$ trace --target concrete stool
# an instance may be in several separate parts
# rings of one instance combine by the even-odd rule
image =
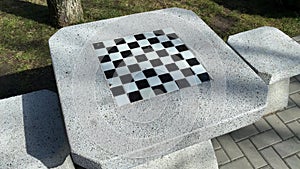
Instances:
[[[204,157],[207,152],[211,152],[211,160],[198,161],[204,165],[192,162],[184,165],[193,168],[209,166],[209,169],[217,167],[213,152],[209,150],[202,151],[203,147],[210,147],[210,139],[248,125],[258,120],[263,115],[267,94],[267,86],[227,44],[212,31],[196,14],[191,11],[175,8],[136,14],[72,26],[61,29],[50,38],[49,45],[62,108],[74,163],[86,168],[109,169],[127,169],[146,164],[158,166],[161,160],[169,163],[180,156],[184,158],[193,156]],[[199,148],[202,152],[194,153]],[[175,161],[173,166],[179,165]],[[198,166],[191,167],[193,163]]]
[[[267,107],[264,114],[267,114],[281,110],[285,108],[288,104],[289,86],[290,77],[300,74],[300,45],[294,40],[279,30],[275,28],[271,27],[261,27],[256,29],[236,34],[229,37],[228,43],[249,65],[265,82],[269,87],[267,102]]]
[[[53,92],[44,90],[40,91],[0,100],[0,169],[45,169],[49,168],[62,169],[74,169],[72,161],[69,155],[70,151],[68,141],[66,136],[65,129],[60,109],[57,95]]]

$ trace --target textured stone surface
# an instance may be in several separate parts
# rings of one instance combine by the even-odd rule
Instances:
[[[236,53],[231,50],[197,15],[190,11],[175,8],[137,14],[89,23],[63,28],[50,38],[49,43],[61,103],[64,116],[73,159],[78,164],[88,168],[129,168],[200,142],[204,141],[255,122],[262,116],[267,93],[267,87],[263,82]],[[211,82],[187,88],[174,92],[120,107],[116,106],[99,65],[98,59],[94,55],[92,45],[93,43],[144,32],[171,27],[202,63],[212,78]]]
[[[44,90],[40,91],[0,100],[0,169],[14,169],[19,168],[26,169],[45,168],[70,169],[74,168],[73,164],[69,156],[70,151],[62,117],[60,109],[57,95],[49,91]]]

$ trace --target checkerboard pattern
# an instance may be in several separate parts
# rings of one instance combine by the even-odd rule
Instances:
[[[102,69],[108,82],[109,86],[118,106],[121,106],[130,103],[151,98],[158,95],[175,91],[184,88],[200,84],[203,82],[211,80],[208,73],[195,57],[193,53],[189,49],[175,33],[170,27],[166,29],[156,30],[152,32],[148,32],[105,41],[93,44],[96,56],[98,57]]]

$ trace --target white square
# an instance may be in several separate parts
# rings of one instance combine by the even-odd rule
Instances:
[[[166,48],[166,51],[171,55],[177,54],[180,52],[174,47],[168,47],[170,48]]]
[[[170,82],[164,83],[163,85],[167,91],[167,92],[171,92],[174,91],[179,90],[178,86],[177,85],[174,81],[172,81]]]
[[[128,58],[124,58],[124,61],[126,65],[130,65],[135,64],[137,63],[137,59],[136,61],[135,57],[126,57]]]
[[[174,71],[170,72],[170,74],[173,78],[175,80],[183,79],[184,77],[184,76],[180,70],[176,70],[178,71]]]
[[[97,56],[103,56],[108,54],[108,50],[107,52],[106,48],[101,48],[103,49],[99,49],[95,50],[96,57]]]
[[[140,55],[146,53],[140,48],[133,48],[135,49],[131,49],[131,51],[134,57],[135,56]]]
[[[186,79],[189,83],[191,86],[195,86],[196,85],[201,84],[201,82],[199,78],[195,75],[191,76],[186,77]]]
[[[163,29],[163,31],[165,34],[169,34],[174,33],[174,30],[171,28],[165,28],[167,29]]]
[[[103,71],[114,69],[115,69],[115,68],[112,62],[104,62],[106,63],[101,63],[101,67]]]
[[[145,54],[148,60],[158,59],[159,57],[156,52],[149,52],[151,53],[147,53]]]
[[[195,58],[194,54],[192,52],[188,50],[189,51],[185,51],[181,52],[181,54],[185,60],[186,59]]]
[[[146,79],[145,75],[141,72],[134,72],[133,71],[132,76],[135,82],[136,81]]]
[[[138,88],[135,82],[131,82],[131,83],[124,84],[123,87],[126,93],[130,93],[131,92],[139,90],[138,89]]]
[[[157,36],[152,32],[148,32],[144,33],[144,34],[147,39],[152,38]]]
[[[165,66],[163,65],[155,67],[155,72],[159,75],[169,73],[169,72]]]
[[[157,44],[153,44],[152,47],[154,51],[156,51],[161,50],[166,48],[160,43],[155,43]]]
[[[147,78],[147,80],[150,86],[156,86],[162,84],[162,83],[158,76],[152,76],[154,77]]]
[[[177,39],[171,40],[172,43],[176,46],[184,44],[178,37]]]
[[[167,64],[174,63],[174,62],[170,56],[165,56],[167,57],[162,57],[159,59],[163,62],[162,63],[166,65]]]
[[[194,65],[196,66],[192,66],[191,68],[195,73],[196,74],[201,74],[206,72],[206,71],[202,65]]]
[[[149,61],[146,61],[138,63],[141,69],[143,70],[148,69],[153,67],[151,63]]]
[[[153,90],[151,89],[153,88],[144,88],[146,89],[142,89],[141,88],[140,93],[143,98],[144,99],[148,99],[155,96],[155,94]]]
[[[130,50],[129,46],[126,44],[119,44],[121,45],[117,45],[117,47],[120,52],[123,51]]]
[[[174,63],[179,67],[177,68],[181,69],[190,68],[190,66],[185,60],[181,60]]]
[[[116,96],[115,99],[118,106],[120,106],[130,103],[130,101],[127,95],[125,93],[124,95]]]
[[[115,40],[107,40],[103,42],[104,46],[107,48],[107,47],[111,47],[116,45],[114,41]]]
[[[132,34],[131,36],[128,36],[124,37],[124,39],[126,42],[127,43],[133,42],[137,40],[135,38]]]
[[[145,40],[141,40],[137,41],[140,47],[149,46],[150,44],[148,40],[144,39]]]
[[[165,35],[160,36],[156,37],[158,38],[160,42],[164,42],[169,41],[168,37]]]
[[[127,66],[124,66],[116,68],[116,71],[119,76],[126,75],[126,74],[130,74],[130,72]]]
[[[119,77],[112,77],[114,78],[107,79],[107,80],[110,85],[110,87],[114,87],[122,85],[122,83]]]
[[[112,53],[109,55],[111,60],[113,61],[118,60],[123,58],[121,54],[119,53]]]

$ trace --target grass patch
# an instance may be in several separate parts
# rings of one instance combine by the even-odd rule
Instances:
[[[193,11],[198,15],[222,38],[226,40],[229,35],[261,26],[273,26],[278,28],[286,33],[290,36],[295,36],[300,34],[300,16],[299,12],[278,7],[273,0],[233,0],[229,1],[225,0],[148,0],[141,1],[131,0],[82,0],[85,17],[84,22],[88,22],[142,12],[165,8],[178,7],[188,9]],[[48,12],[46,0],[25,0],[21,1],[13,0],[0,0],[0,76],[35,68],[43,67],[51,64],[51,62],[48,45],[48,40],[51,35],[55,33],[57,29],[50,26],[48,20]]]

